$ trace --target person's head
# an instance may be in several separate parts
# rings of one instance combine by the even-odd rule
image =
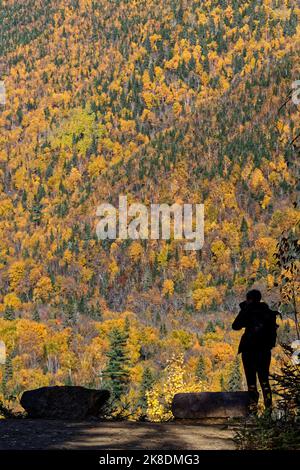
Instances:
[[[259,290],[253,289],[254,290],[250,290],[246,295],[246,299],[248,303],[260,302],[262,297],[261,292]]]

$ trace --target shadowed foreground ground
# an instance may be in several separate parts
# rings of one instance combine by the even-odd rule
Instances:
[[[177,449],[182,450],[186,449],[193,450],[227,450],[236,449],[232,439],[233,431],[225,425],[219,424],[191,424],[174,422],[161,424],[125,422],[74,422],[35,420],[0,420],[0,450],[11,449],[87,449],[91,450],[124,449],[155,449],[168,450]]]

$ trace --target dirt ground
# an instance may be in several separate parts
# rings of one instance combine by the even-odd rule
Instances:
[[[25,420],[11,420],[0,420],[0,450],[15,450],[30,449],[34,450],[49,449],[86,449],[90,450],[135,449],[154,450],[152,449],[171,450],[232,450],[236,448],[233,439],[233,429],[225,424],[182,423],[184,422],[157,423],[116,422],[100,421],[78,422],[52,421],[23,419]]]

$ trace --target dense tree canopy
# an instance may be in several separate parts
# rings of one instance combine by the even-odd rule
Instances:
[[[274,270],[277,241],[283,231],[289,231],[299,218],[297,199],[299,168],[299,107],[291,100],[285,102],[294,81],[300,78],[299,51],[299,5],[297,0],[239,1],[84,0],[24,1],[1,1],[0,79],[5,81],[7,97],[5,106],[0,107],[0,339],[5,340],[8,348],[8,363],[1,371],[4,395],[17,395],[26,388],[44,384],[69,383],[101,386],[99,370],[104,371],[109,357],[109,335],[123,327],[127,315],[131,321],[127,341],[129,364],[129,398],[145,407],[146,390],[154,400],[161,395],[165,362],[184,353],[184,364],[176,363],[177,371],[189,385],[220,389],[220,381],[234,388],[239,381],[239,364],[232,370],[237,338],[230,331],[230,322],[245,291],[253,285],[262,289],[265,299],[277,301],[280,291]],[[205,244],[200,252],[187,252],[179,240],[119,240],[98,242],[96,235],[96,208],[102,202],[118,203],[119,194],[126,194],[130,202],[155,203],[205,203]],[[294,336],[293,323],[284,319],[285,335]],[[153,377],[156,383],[152,396],[145,384]],[[299,291],[293,301],[299,303]]]

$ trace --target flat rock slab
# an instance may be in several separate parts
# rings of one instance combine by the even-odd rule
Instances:
[[[172,412],[175,418],[180,419],[196,419],[219,418],[236,418],[248,416],[249,411],[249,397],[248,392],[202,392],[198,393],[179,393],[175,395],[172,404]]]
[[[53,387],[44,387],[24,392],[20,402],[30,418],[61,419],[79,420],[94,416],[99,417],[103,407],[109,398],[110,394],[108,390],[95,390],[77,386],[55,386]]]
[[[99,421],[95,422],[75,422],[21,419],[17,420],[4,420],[0,421],[0,450],[37,450],[50,449],[91,450],[131,450],[135,449],[152,450],[235,450],[233,439],[233,430],[224,425],[200,425],[196,424],[190,425],[175,422],[163,423],[141,423],[124,421],[120,422]]]

